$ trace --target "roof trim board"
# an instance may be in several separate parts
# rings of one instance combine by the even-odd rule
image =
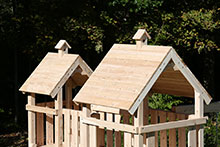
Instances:
[[[133,115],[134,113],[137,109],[152,87],[160,75],[168,64],[171,59],[172,59],[175,64],[179,69],[180,71],[185,77],[192,86],[195,89],[199,92],[201,93],[201,98],[203,98],[207,105],[208,104],[210,103],[212,99],[210,95],[207,92],[196,78],[178,55],[174,49],[172,48],[167,55],[160,65],[144,88],[141,93],[135,101],[134,103],[128,111],[129,111],[129,113]]]

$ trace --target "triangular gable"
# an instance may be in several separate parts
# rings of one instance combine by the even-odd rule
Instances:
[[[69,54],[64,54],[61,58],[60,56],[59,58],[57,53],[48,53],[37,67],[21,87],[19,90],[23,92],[34,93],[40,94],[49,95],[53,98],[57,95],[58,92],[73,73],[77,71],[76,70],[79,66],[82,70],[83,74],[87,75],[88,77],[91,75],[92,71],[79,55]]]
[[[171,60],[172,60],[179,69],[180,71],[188,81],[194,89],[200,93],[201,94],[201,98],[203,98],[207,105],[208,104],[209,104],[212,98],[211,97],[204,88],[201,84],[196,78],[178,55],[174,49],[172,49],[167,55],[162,62],[153,75],[149,81],[144,88],[139,96],[129,110],[129,113],[134,114],[135,110],[136,111],[140,104],[146,96],[160,75]]]

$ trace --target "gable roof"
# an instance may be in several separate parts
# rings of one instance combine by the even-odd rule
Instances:
[[[143,35],[147,35],[145,36],[149,39],[151,39],[151,37],[147,32],[145,29],[138,29],[138,30],[135,34],[132,39],[139,40],[141,40],[143,36]]]
[[[58,56],[58,53],[48,53],[43,59],[41,62],[29,77],[21,87],[19,90],[23,92],[35,93],[40,94],[49,95],[54,98],[57,94],[59,90],[78,67],[80,66],[84,73],[85,74],[89,76],[92,72],[92,71],[82,59],[79,55],[71,54],[65,54],[61,57]]]
[[[113,46],[93,73],[84,85],[76,96],[74,101],[82,103],[94,104],[99,105],[127,110],[132,114],[134,113],[140,104],[147,94],[152,88],[156,81],[169,63],[173,61],[177,66],[183,75],[184,75],[182,81],[187,79],[188,85],[190,85],[194,88],[201,93],[202,99],[203,97],[207,104],[211,101],[211,98],[199,82],[182,61],[172,47],[164,46],[156,46],[144,45],[141,49],[137,49],[135,45],[118,44],[114,44]]]

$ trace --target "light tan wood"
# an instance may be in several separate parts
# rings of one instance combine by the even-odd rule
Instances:
[[[169,147],[176,147],[176,129],[170,129],[169,132]],[[169,112],[168,115],[169,122],[174,121],[176,121],[176,114],[171,112]]]
[[[194,127],[190,127],[188,133],[188,147],[197,147],[197,141],[196,132],[196,128]]]
[[[98,132],[98,147],[104,147],[105,145],[105,134],[104,127],[99,127]],[[100,120],[104,121],[105,119],[105,118],[104,114],[105,116],[104,112],[99,112],[100,116]]]
[[[36,146],[36,132],[35,130],[36,126],[35,113],[30,111],[28,111],[28,146],[32,147]],[[35,94],[31,93],[32,94],[28,95],[28,105],[33,105],[34,107],[35,103]]]
[[[89,134],[90,136],[89,131],[89,126],[81,120],[83,119],[81,117],[80,124],[80,146],[85,147],[89,147]],[[86,106],[83,106],[82,111],[83,111],[82,113],[82,117],[89,117],[90,111]]]
[[[70,79],[68,79],[67,83],[65,85],[65,89],[66,101],[65,99],[66,104],[66,108],[71,109],[72,109],[72,80]]]
[[[134,125],[135,127],[139,127],[143,126],[143,101],[139,106],[138,111],[137,109],[137,113],[134,117]],[[136,135],[135,133],[134,138],[134,146],[137,147],[143,147],[143,134],[140,134]]]
[[[141,133],[146,133],[158,131],[172,129],[186,127],[194,126],[199,125],[205,124],[208,118],[207,117],[203,117],[201,118],[197,118],[185,120],[182,120],[170,122],[166,122],[157,124],[153,124],[141,127],[140,127],[138,132]]]
[[[124,147],[132,147],[132,135],[130,133],[124,132]],[[123,123],[126,124],[130,124],[129,119],[130,115],[127,113],[123,113]]]
[[[65,146],[70,147],[71,145],[71,131],[70,133],[71,125],[71,120],[70,119],[71,115],[71,111],[64,111],[64,140]]]
[[[133,126],[125,124],[119,124],[111,122],[99,120],[97,119],[86,117],[81,116],[83,117],[81,117],[81,121],[84,125],[85,124],[93,125],[101,127],[106,127],[108,131],[109,130],[116,129],[121,131],[133,133],[138,133],[137,130],[137,128]]]
[[[115,147],[121,147],[121,132],[119,130],[115,129],[115,140],[114,138],[115,142]],[[119,124],[120,124],[121,118],[120,114],[115,114],[115,122]]]
[[[148,133],[146,137],[147,137],[146,143],[146,147],[155,147],[155,145],[156,139],[155,141],[156,137],[155,139],[155,133],[153,132],[149,133]]]
[[[157,124],[158,122],[158,111],[153,111],[155,110],[150,109],[150,111],[149,111],[151,115],[151,124]],[[155,143],[153,143],[153,141],[150,141],[150,143],[152,143],[152,147],[155,147],[153,146],[158,147],[158,133],[156,130],[154,134],[155,136],[155,139],[154,138],[153,136],[151,136],[151,140],[155,140],[155,141]]]
[[[36,132],[37,136],[36,134],[37,140],[37,145],[42,146],[40,145],[44,145],[44,117],[42,113],[36,113],[36,123],[37,121],[36,126]]]
[[[110,113],[119,114],[120,113],[120,109],[108,107],[99,105],[91,105],[91,109],[92,111],[96,111]]]
[[[161,130],[160,133],[160,145],[164,147],[167,147],[167,131],[165,130]],[[160,111],[159,110],[160,123],[165,123],[166,121],[167,116],[166,118],[166,112]]]
[[[63,99],[62,94],[63,96],[63,91],[61,90],[63,90],[62,88],[59,92],[55,101],[55,109],[59,110],[58,111],[58,115],[56,116],[55,117],[55,143],[56,147],[60,147],[62,146],[63,138],[63,121],[62,110],[62,106],[63,102],[62,101]]]
[[[58,115],[58,110],[50,108],[45,107],[35,106],[27,104],[26,106],[26,110],[40,113],[52,114],[53,115]]]
[[[185,147],[186,145],[186,128],[184,127],[180,128],[178,128],[178,147]],[[185,114],[177,114],[177,119],[180,120],[185,120],[186,117]]]
[[[111,128],[107,128],[107,140],[106,144],[107,142],[107,147],[113,147],[113,132]],[[107,121],[109,122],[113,122],[113,114],[109,113],[105,113],[107,114]]]
[[[73,147],[79,147],[80,142],[79,141],[79,123],[78,119],[79,115],[78,117],[78,112],[76,111],[71,111],[72,119],[72,125],[71,123],[72,127],[72,143]]]
[[[53,116],[54,115],[46,114],[46,145],[54,144],[53,143],[53,129],[54,131],[53,126]]]
[[[195,94],[195,117],[200,118],[204,116],[204,102],[202,98],[201,99],[200,94],[199,92],[195,90],[194,92]],[[198,147],[204,147],[204,131],[203,127],[199,127],[198,125]]]
[[[82,67],[84,75],[91,75],[92,71],[86,64],[82,59],[82,58],[77,55],[71,54],[64,54],[61,58],[57,58],[57,53],[48,53],[37,67],[26,81],[19,90],[23,92],[36,93],[40,94],[49,95],[53,97],[55,97],[61,88],[69,78],[77,67],[80,66]]]
[[[89,138],[90,136],[89,142],[90,140],[90,145],[89,143],[90,147],[97,147],[97,127],[95,126],[90,125],[89,128],[90,134]]]

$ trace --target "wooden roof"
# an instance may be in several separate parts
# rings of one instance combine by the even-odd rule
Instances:
[[[160,92],[170,94],[190,97],[194,97],[194,93],[193,88],[201,93],[201,97],[205,99],[206,103],[210,103],[211,98],[202,86],[182,61],[172,47],[162,46],[155,46],[145,45],[141,48],[137,50],[136,45],[114,44],[113,46],[93,73],[84,85],[76,96],[74,101],[84,103],[99,105],[127,110],[132,114],[135,112],[139,105],[145,97],[150,90],[156,92]]]
[[[69,54],[63,54],[63,56],[62,57],[58,56],[58,53],[48,53],[26,81],[25,82],[19,90],[25,92],[41,94],[48,95],[55,97],[60,88],[63,86],[70,76],[72,76],[73,72],[77,70],[80,67],[83,71],[85,75],[89,76],[92,72],[90,68],[87,65],[81,58],[79,55]]]

